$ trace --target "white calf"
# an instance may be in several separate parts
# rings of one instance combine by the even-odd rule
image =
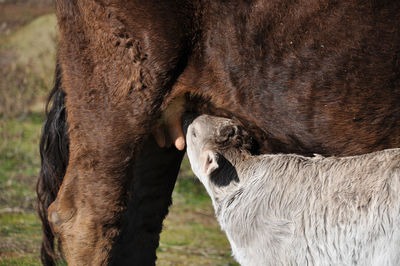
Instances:
[[[400,186],[400,149],[392,149],[359,156],[340,158],[326,158],[319,156],[311,158],[295,155],[272,155],[252,156],[243,148],[247,139],[231,120],[203,115],[194,120],[187,130],[187,151],[193,171],[205,186],[212,199],[218,221],[225,232],[231,244],[234,257],[243,265],[400,265],[400,202],[399,198]]]

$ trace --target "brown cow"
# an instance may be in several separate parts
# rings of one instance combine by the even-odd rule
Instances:
[[[290,152],[305,155],[316,153],[324,155],[351,155],[400,146],[400,15],[400,0],[367,1],[349,0],[237,0],[233,1],[199,0],[194,1],[174,0],[157,1],[153,0],[56,0],[56,10],[60,31],[56,83],[51,95],[52,105],[44,129],[41,144],[42,167],[38,183],[39,212],[43,223],[44,237],[42,252],[43,264],[54,265],[54,232],[70,265],[130,264],[137,265],[152,265],[155,261],[161,226],[171,201],[171,195],[183,153],[174,148],[160,148],[156,141],[163,147],[173,140],[177,148],[183,148],[179,117],[182,110],[231,117],[247,126],[258,144],[260,153]],[[160,128],[157,121],[164,121]]]

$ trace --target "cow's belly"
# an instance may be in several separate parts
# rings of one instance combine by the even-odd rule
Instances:
[[[296,5],[286,7],[304,15],[299,17],[285,9],[274,6],[269,7],[256,0],[253,4],[236,6],[212,3],[209,12],[204,14],[205,33],[198,54],[194,54],[178,82],[192,94],[200,95],[210,105],[198,107],[199,112],[207,112],[218,115],[231,116],[243,122],[260,143],[261,152],[278,152],[307,154],[318,153],[326,155],[351,155],[400,146],[400,49],[400,18],[396,12],[400,10],[400,2],[380,6],[381,12],[370,12],[371,6],[361,6],[353,1],[347,1],[326,9],[319,6]],[[251,14],[242,18],[240,14]]]

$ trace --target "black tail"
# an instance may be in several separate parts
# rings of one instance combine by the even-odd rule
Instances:
[[[47,215],[47,210],[50,204],[55,200],[65,174],[69,158],[69,141],[67,133],[67,126],[65,104],[64,100],[66,94],[61,88],[61,76],[62,72],[59,64],[57,64],[55,74],[55,83],[46,105],[46,115],[47,119],[43,127],[40,145],[41,168],[37,184],[38,208],[38,213],[42,223],[43,237],[41,251],[41,260],[44,265],[55,265],[58,255],[55,249],[54,236],[50,227]]]

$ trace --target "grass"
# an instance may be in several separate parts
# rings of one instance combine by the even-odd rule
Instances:
[[[35,212],[35,194],[34,190],[39,166],[38,146],[38,142],[40,134],[40,129],[44,116],[37,114],[30,115],[16,118],[0,120],[0,137],[2,141],[0,144],[0,248],[0,265],[39,265],[39,261],[38,257],[41,237],[40,226],[39,221]]]
[[[56,23],[56,18],[54,14],[47,14],[37,18],[14,33],[6,37],[2,45],[3,50],[10,51],[14,54],[13,67],[23,66],[28,73],[26,74],[36,76],[44,81],[44,88],[50,87],[54,76],[50,74],[54,70],[54,66],[56,49],[57,30]]]
[[[0,265],[39,265],[39,251],[41,236],[40,222],[35,212],[35,184],[40,165],[38,147],[41,128],[44,121],[44,99],[53,78],[56,44],[56,20],[54,14],[48,14],[50,0],[20,0],[15,4],[7,0],[4,5],[0,1],[0,26],[6,22],[11,25],[7,31],[0,31],[0,100]],[[160,243],[157,253],[158,258],[157,265],[237,265],[230,256],[230,248],[225,236],[220,230],[209,198],[204,188],[192,174],[188,160],[184,159],[173,195],[173,205],[165,221]]]
[[[33,213],[9,213],[0,215],[0,236],[1,240],[0,245],[0,265],[40,265],[38,256],[40,244],[41,235],[39,230],[40,226],[37,216]]]
[[[52,83],[55,61],[57,32],[56,29],[56,19],[54,14],[46,14],[35,19],[30,23],[26,24],[16,31],[0,39],[0,78],[0,115],[5,116],[17,116],[22,114],[26,114],[32,111],[38,112],[43,110],[41,103],[43,102]]]
[[[30,114],[32,115],[22,117],[9,119],[0,121],[0,137],[2,141],[0,145],[0,210],[7,208],[21,209],[25,211],[29,211],[33,212],[34,208],[34,204],[35,194],[34,195],[35,182],[40,163],[38,151],[38,142],[40,135],[40,129],[44,116],[37,114]]]

